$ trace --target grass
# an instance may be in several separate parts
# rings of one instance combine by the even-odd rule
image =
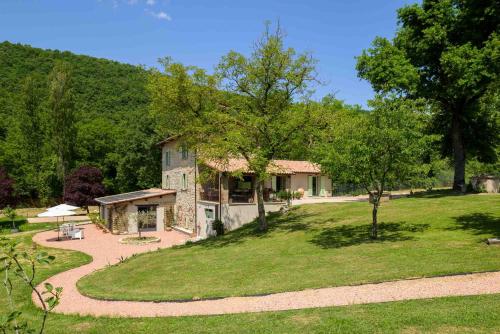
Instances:
[[[369,239],[370,206],[366,202],[333,204],[329,203],[303,206],[283,215],[271,215],[269,232],[262,234],[255,233],[255,225],[251,224],[217,239],[210,239],[202,242],[140,255],[81,279],[77,285],[84,294],[97,298],[124,300],[180,300],[250,295],[392,280],[405,278],[496,270],[500,270],[500,247],[486,245],[485,238],[500,235],[500,195],[484,195],[446,196],[442,192],[434,194],[395,200],[384,203],[380,211],[380,239],[374,242]]]
[[[85,316],[53,314],[49,316],[46,333],[51,334],[60,334],[72,332],[94,334],[101,333],[116,334],[125,332],[134,333],[164,333],[168,332],[183,333],[363,333],[494,333],[500,326],[500,317],[498,313],[498,305],[500,301],[500,295],[492,295],[444,298],[341,307],[323,308],[277,312],[191,317],[165,318],[115,318],[101,317],[97,318]],[[52,266],[40,268],[36,281],[40,281],[54,274],[86,263],[90,260],[88,256],[77,252],[52,249],[46,249],[57,258]],[[31,302],[29,290],[19,284],[15,284],[15,302],[23,312],[22,316],[34,327],[40,321],[41,313]],[[22,240],[24,247],[32,247],[31,235],[16,235],[16,239]],[[0,306],[0,316],[8,312],[6,303],[2,302]],[[0,288],[0,300],[5,301],[5,291]]]
[[[479,296],[456,297],[352,306],[260,313],[212,316],[165,318],[140,318],[134,319],[101,317],[97,318],[72,315],[50,314],[46,333],[57,334],[72,332],[88,334],[104,333],[113,334],[126,332],[135,333],[160,333],[164,332],[187,333],[492,333],[500,329],[500,317],[498,313],[498,306],[500,302],[500,294]],[[59,272],[87,263],[90,259],[87,255],[71,251],[38,247],[57,257],[51,267],[43,267],[38,271],[37,278],[38,282]],[[40,320],[41,312],[33,306],[30,297],[30,291],[18,282],[15,286],[15,297],[17,305],[23,312],[23,318],[35,325]],[[32,232],[10,236],[22,242],[23,247],[29,248],[33,247],[31,239]],[[0,316],[7,313],[6,303],[0,302]],[[0,300],[5,302],[5,292],[0,287]]]
[[[23,216],[29,218],[37,217],[38,214],[45,212],[47,208],[45,207],[33,207],[31,208],[16,208],[16,211],[18,215]],[[78,209],[74,211],[78,214],[86,214],[86,210],[84,209]],[[89,208],[90,212],[94,211],[98,211],[98,206],[90,206]],[[0,218],[4,217],[1,211],[0,212]]]
[[[45,230],[57,227],[57,223],[39,223],[29,224],[26,218],[22,216],[17,216],[15,220],[15,225],[19,230],[21,232],[25,232],[41,230]],[[0,235],[4,235],[11,234],[12,224],[11,220],[5,217],[0,217]]]

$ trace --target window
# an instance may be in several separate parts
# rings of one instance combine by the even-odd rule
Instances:
[[[169,175],[166,175],[165,178],[165,189],[170,189],[170,182]]]
[[[171,159],[170,152],[168,149],[166,152],[165,150],[165,166],[168,167],[169,167],[171,163]]]
[[[186,174],[182,174],[181,183],[182,190],[186,190],[187,188],[187,176]]]
[[[254,180],[253,176],[249,175],[245,175],[239,178],[235,177],[230,177],[228,187],[229,185],[229,199],[230,203],[253,203],[254,197],[254,188],[253,186]]]
[[[181,149],[181,155],[183,160],[187,160],[188,158],[188,151],[187,147],[183,145]]]

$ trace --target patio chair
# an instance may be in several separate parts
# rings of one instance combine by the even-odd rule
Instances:
[[[80,228],[74,228],[69,232],[69,237],[70,235],[71,239],[80,239],[80,240],[84,238],[84,230]]]

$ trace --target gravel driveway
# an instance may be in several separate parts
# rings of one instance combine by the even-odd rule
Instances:
[[[187,240],[187,236],[179,232],[148,233],[162,237],[161,243],[140,246],[118,244],[120,236],[105,234],[96,229],[94,225],[85,225],[85,240],[55,241],[57,233],[53,231],[42,232],[35,235],[32,240],[43,246],[81,251],[94,257],[92,263],[58,274],[46,280],[56,286],[60,286],[64,288],[60,304],[54,309],[56,313],[104,316],[141,317],[206,315],[284,310],[384,302],[412,299],[418,299],[449,296],[457,296],[500,293],[500,272],[495,272],[406,280],[354,286],[346,286],[280,293],[251,297],[232,297],[214,300],[206,300],[186,302],[163,302],[109,301],[97,300],[81,295],[76,287],[76,282],[82,277],[109,264],[116,264],[121,256],[127,257],[135,253],[141,253],[183,243]]]

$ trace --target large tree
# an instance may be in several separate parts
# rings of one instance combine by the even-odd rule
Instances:
[[[396,93],[410,97],[424,97],[431,103],[434,110],[433,131],[442,135],[442,148],[444,154],[452,157],[455,171],[453,189],[465,191],[465,166],[467,157],[477,157],[485,162],[497,159],[495,148],[498,143],[500,129],[489,111],[481,108],[481,100],[490,90],[497,90],[500,71],[500,6],[497,0],[476,1],[472,0],[425,0],[420,4],[406,6],[398,10],[399,27],[393,41],[378,37],[374,41],[372,47],[362,53],[358,60],[357,67],[359,76],[370,81],[374,89],[380,93]]]
[[[202,70],[164,61],[166,77],[154,76],[152,86],[153,109],[164,121],[159,123],[167,126],[162,128],[164,133],[185,135],[187,144],[198,149],[205,159],[227,159],[233,157],[240,157],[246,160],[249,168],[254,174],[260,230],[265,231],[267,227],[263,197],[264,181],[268,176],[268,168],[272,160],[280,155],[282,145],[301,129],[307,120],[306,113],[301,109],[294,108],[294,103],[302,99],[306,100],[312,83],[316,81],[315,60],[308,54],[297,54],[295,50],[284,46],[284,36],[279,27],[272,33],[268,25],[262,37],[255,43],[253,51],[249,57],[234,51],[229,52],[218,65],[214,76],[209,76]]]
[[[425,178],[429,171],[429,165],[424,163],[424,159],[429,155],[429,149],[436,136],[424,135],[424,128],[426,115],[421,101],[415,101],[395,98],[377,98],[369,103],[373,110],[368,113],[350,110],[339,111],[332,115],[329,121],[330,126],[323,133],[317,143],[316,159],[322,166],[322,171],[328,173],[335,181],[362,186],[368,192],[373,206],[372,219],[371,238],[377,238],[378,232],[378,212],[381,199],[385,191],[393,186]]]
[[[96,205],[95,198],[103,196],[105,192],[103,184],[102,185],[103,177],[102,172],[97,168],[89,166],[81,166],[66,177],[66,185],[64,195],[64,200],[69,203],[82,207],[85,207],[88,213],[88,205]]]
[[[74,157],[74,147],[76,135],[74,102],[73,87],[71,69],[70,64],[63,62],[56,62],[52,71],[49,77],[50,81],[49,92],[49,118],[48,125],[53,147],[58,160],[58,167],[59,177],[64,189],[65,179]]]

